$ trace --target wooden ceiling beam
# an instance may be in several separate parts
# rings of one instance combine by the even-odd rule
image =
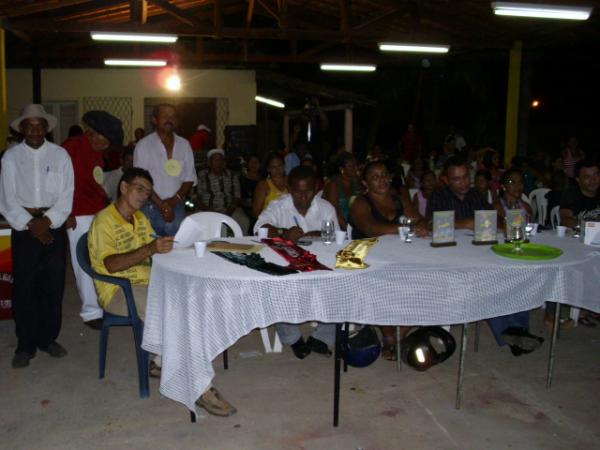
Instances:
[[[161,8],[168,14],[174,17],[181,22],[192,27],[196,27],[200,25],[197,20],[188,12],[172,4],[167,0],[147,0],[151,3]]]
[[[130,18],[133,23],[140,25],[144,25],[147,20],[147,0],[130,0]]]
[[[399,8],[391,8],[381,13],[376,15],[357,25],[352,28],[353,31],[359,31],[364,29],[369,28],[376,24],[380,24],[382,20],[391,18],[399,12]]]
[[[214,0],[213,16],[214,36],[215,38],[219,39],[222,37],[223,19],[223,0]]]
[[[255,0],[248,0],[248,7],[247,11],[245,25],[248,29],[251,25],[252,20],[254,12]]]
[[[260,6],[272,17],[278,22],[280,21],[279,14],[265,1],[267,0],[257,0]]]
[[[279,27],[284,29],[289,27],[289,13],[288,0],[278,0],[279,18]]]
[[[75,5],[90,4],[89,0],[62,0],[59,2],[42,2],[40,1],[30,2],[26,5],[15,7],[11,7],[9,14],[2,12],[3,15],[13,18],[46,12],[63,8]]]

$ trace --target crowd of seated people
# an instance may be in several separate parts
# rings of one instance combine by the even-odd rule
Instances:
[[[138,140],[135,149],[123,150],[120,167],[113,172],[121,176],[104,186],[113,203],[102,202],[102,207],[91,226],[89,247],[94,268],[101,273],[116,273],[145,267],[143,286],[147,286],[149,255],[171,251],[173,236],[181,220],[185,199],[192,198],[195,211],[214,211],[232,216],[248,235],[266,226],[270,237],[278,236],[295,241],[306,235],[318,234],[321,220],[331,220],[337,229],[352,230],[351,239],[397,234],[400,217],[413,219],[417,236],[428,236],[434,211],[454,210],[456,229],[474,229],[474,210],[497,209],[499,229],[503,229],[507,210],[520,209],[530,221],[534,214],[527,195],[536,188],[549,187],[551,201],[560,207],[560,223],[571,228],[583,220],[598,220],[600,216],[600,178],[598,162],[585,156],[574,138],[570,138],[553,160],[540,151],[532,158],[516,157],[504,168],[500,152],[486,146],[479,151],[454,135],[445,136],[442,152],[425,151],[422,140],[411,126],[398,151],[389,151],[377,144],[364,160],[340,147],[328,158],[323,158],[327,167],[323,167],[317,155],[311,156],[305,142],[288,151],[283,147],[261,159],[259,155],[246,155],[241,172],[227,168],[227,151],[217,148],[206,152],[207,167],[195,174],[190,145],[174,133],[177,123],[176,108],[171,105],[158,105],[152,118],[156,131]],[[508,345],[513,355],[518,356],[532,352],[542,344],[543,339],[529,332],[529,310],[487,320],[499,345]],[[305,342],[296,324],[276,324],[282,343],[290,346],[300,360],[313,353],[329,356],[334,340],[334,326],[322,323]],[[213,414],[227,416],[236,411],[213,387],[199,398],[198,403]],[[105,229],[119,227],[130,233],[145,230],[143,235],[131,240],[133,247],[117,253],[108,233],[101,234],[104,221]],[[46,146],[39,138],[37,128],[48,130],[48,121],[32,122],[36,117],[23,117],[23,129],[32,145]],[[383,336],[383,358],[395,359],[395,327],[385,326],[380,328]],[[115,292],[100,297],[103,309],[122,313],[123,301]],[[581,311],[580,324],[594,328],[600,317],[589,311]],[[28,347],[13,367],[27,367],[36,349]],[[86,168],[88,181],[102,185],[95,167]],[[28,225],[44,219],[47,208],[41,208]],[[46,342],[38,348],[47,351],[50,342]],[[143,303],[146,293],[135,292]],[[82,190],[74,183],[75,197]],[[42,240],[46,234],[40,233],[35,239]],[[95,289],[106,294],[105,286]],[[24,125],[38,127],[29,131]],[[160,372],[160,360],[154,370]]]

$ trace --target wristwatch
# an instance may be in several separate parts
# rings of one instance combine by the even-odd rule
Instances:
[[[277,234],[279,237],[283,236],[284,230],[283,228],[277,228]]]

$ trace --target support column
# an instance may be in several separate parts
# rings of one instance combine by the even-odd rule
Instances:
[[[506,120],[505,141],[504,158],[506,166],[510,165],[511,160],[517,153],[518,131],[518,123],[519,101],[520,83],[522,52],[522,41],[515,41],[510,51],[509,64],[507,97]]]
[[[5,43],[5,30],[0,28],[0,150],[4,150],[7,145],[8,124],[7,115],[7,100],[6,77]]]
[[[283,138],[286,149],[290,150],[292,149],[289,149],[290,140],[289,131],[289,116],[286,112],[284,115],[283,122]]]
[[[353,152],[353,112],[351,107],[345,108],[344,132],[344,147],[347,152]]]

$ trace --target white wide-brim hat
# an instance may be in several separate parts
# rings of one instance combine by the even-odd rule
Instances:
[[[207,153],[207,160],[211,160],[209,159],[216,154],[219,154],[224,157],[225,155],[225,154],[224,150],[216,148],[211,150]]]
[[[199,126],[198,124],[197,130],[199,131],[203,130],[208,132],[209,134],[212,130],[205,125],[204,124],[200,124]]]
[[[21,132],[20,127],[22,121],[26,119],[33,118],[41,118],[45,119],[48,125],[48,132],[52,131],[56,127],[57,123],[56,117],[46,112],[42,104],[27,104],[23,109],[20,116],[11,123],[11,128],[18,132]]]

